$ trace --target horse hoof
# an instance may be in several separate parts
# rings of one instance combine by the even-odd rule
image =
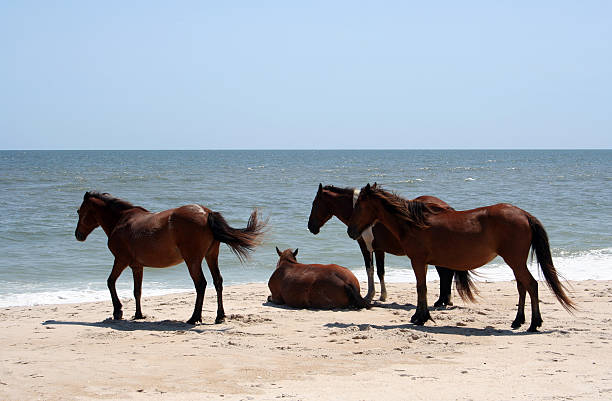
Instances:
[[[433,305],[435,307],[439,307],[443,306],[443,301],[440,299],[436,301]]]
[[[221,316],[218,316],[215,320],[215,324],[219,324],[224,322],[225,320],[225,315]]]
[[[199,322],[201,323],[202,322],[201,318],[195,318],[191,317],[186,323],[188,324],[195,325]]]
[[[522,324],[522,323],[515,321],[513,323],[512,321],[511,328],[515,329],[519,328]]]
[[[147,318],[143,315],[141,313],[140,315],[136,315],[132,318],[135,320],[141,320]]]
[[[113,318],[116,320],[122,320],[123,313],[121,312],[123,311],[118,311],[120,312],[114,312],[113,314]]]
[[[533,326],[530,326],[527,330],[527,332],[534,332],[532,333],[538,332],[538,328]]]

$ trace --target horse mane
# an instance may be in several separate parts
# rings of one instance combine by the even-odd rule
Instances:
[[[332,185],[326,185],[323,189],[337,194],[344,195],[353,195],[354,191],[355,188],[343,187],[345,188],[337,187],[336,187]]]
[[[401,221],[419,228],[425,228],[430,227],[426,220],[428,215],[435,214],[441,211],[430,207],[427,203],[421,201],[405,199],[393,192],[387,191],[383,189],[380,186],[376,185],[371,187],[371,194],[375,197],[380,200],[385,210],[399,218]]]
[[[140,209],[144,211],[149,211],[144,208],[139,206],[136,206],[129,202],[115,197],[108,193],[102,193],[95,191],[87,192],[84,196],[84,201],[90,198],[94,198],[102,200],[109,207],[111,211],[116,212],[121,212],[125,210],[136,208]]]

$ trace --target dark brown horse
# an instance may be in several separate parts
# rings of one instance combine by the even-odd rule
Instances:
[[[500,204],[463,211],[433,209],[423,202],[404,199],[377,186],[367,185],[362,189],[348,225],[347,234],[354,239],[358,238],[365,229],[376,222],[383,224],[397,237],[410,260],[416,277],[418,298],[416,313],[411,317],[412,322],[421,325],[431,318],[427,306],[426,281],[426,265],[431,264],[441,265],[460,270],[474,269],[489,262],[498,254],[511,267],[516,279],[519,296],[518,311],[511,327],[516,328],[525,323],[524,308],[526,292],[530,295],[532,312],[531,323],[527,331],[536,331],[542,324],[538,295],[538,284],[527,268],[527,261],[530,248],[532,248],[549,287],[563,307],[570,311],[575,308],[559,278],[551,256],[547,233],[538,219],[518,207],[508,204]]]
[[[384,278],[385,271],[384,266],[385,252],[400,256],[406,255],[400,243],[390,231],[381,224],[376,224],[367,230],[357,239],[364,259],[368,280],[368,291],[365,299],[370,302],[375,295],[373,253],[376,259],[377,274],[380,281],[381,291],[380,301],[386,301],[387,293]],[[342,223],[347,224],[353,212],[355,203],[360,191],[353,188],[340,188],[333,186],[324,186],[320,183],[317,193],[313,201],[308,223],[308,229],[315,235],[319,233],[321,227],[331,218],[335,215]],[[477,291],[468,271],[456,271],[439,266],[435,266],[440,278],[440,296],[433,306],[453,305],[451,298],[451,286],[454,275],[458,294],[465,300],[474,301],[474,295]],[[454,210],[445,202],[433,196],[420,196],[415,200],[427,203],[434,208]]]
[[[205,258],[211,273],[217,294],[218,309],[215,323],[223,322],[225,316],[222,299],[222,279],[218,266],[218,256],[220,242],[226,243],[242,262],[258,243],[266,223],[258,221],[256,209],[252,213],[245,229],[235,229],[229,226],[221,215],[197,204],[188,205],[155,213],[150,212],[143,208],[114,197],[107,193],[87,192],[78,211],[79,219],[75,232],[76,239],[83,242],[96,227],[101,226],[108,237],[108,247],[115,258],[112,270],[107,281],[114,307],[113,318],[122,319],[122,305],[117,295],[115,282],[125,268],[130,265],[133,273],[136,308],[135,319],[143,319],[140,300],[144,266],[161,268],[173,266],[185,260],[197,292],[193,314],[187,323],[194,324],[202,321],[201,316],[204,293],[207,284],[202,271],[201,262]]]
[[[359,283],[357,279],[351,271],[338,265],[304,264],[298,263],[296,259],[298,250],[293,251],[289,249],[282,252],[276,247],[279,258],[276,269],[270,278],[268,284],[271,294],[267,300],[277,304],[285,304],[292,307],[326,309],[354,307],[359,308],[369,307],[368,303],[361,297]]]

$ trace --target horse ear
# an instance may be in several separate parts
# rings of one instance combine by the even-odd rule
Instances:
[[[369,183],[364,187],[365,192],[369,192],[371,189],[371,187]]]
[[[283,255],[282,254],[282,252],[278,249],[280,248],[276,247],[276,251],[279,256]]]
[[[377,182],[375,182],[372,187],[372,188],[376,188],[377,186]]]
[[[318,194],[321,194],[323,188],[321,183],[320,182],[318,189]]]
[[[297,256],[298,252],[298,248],[297,247],[293,253],[294,258]]]

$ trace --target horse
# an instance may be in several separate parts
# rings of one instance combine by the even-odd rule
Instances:
[[[375,255],[378,275],[381,288],[380,300],[384,302],[387,298],[387,292],[384,279],[385,270],[384,265],[385,252],[400,256],[406,255],[400,243],[390,231],[383,224],[377,224],[365,230],[357,240],[365,263],[368,280],[368,291],[364,299],[371,301],[375,295],[373,255]],[[324,187],[320,183],[317,193],[313,201],[308,223],[308,229],[312,234],[317,235],[324,224],[334,216],[347,226],[359,194],[359,190],[354,188],[341,188],[329,185]],[[451,295],[451,287],[454,276],[458,293],[463,300],[475,302],[474,293],[477,293],[472,279],[468,271],[456,271],[439,266],[435,266],[440,278],[440,292],[438,300],[434,303],[434,307],[447,306],[452,306]],[[453,210],[447,203],[438,198],[431,196],[420,196],[414,200],[428,203],[432,207]]]
[[[352,272],[346,268],[335,264],[322,265],[318,264],[302,264],[297,262],[298,248],[294,251],[288,249],[282,252],[276,247],[279,258],[276,269],[269,279],[268,286],[271,292],[268,301],[277,304],[285,304],[292,307],[299,308],[331,309],[353,307],[360,309],[370,307],[369,303],[361,297],[359,282]]]
[[[518,329],[525,321],[524,309],[526,292],[530,295],[532,315],[528,332],[536,332],[543,322],[539,308],[538,284],[527,268],[527,259],[531,248],[548,285],[561,305],[569,312],[575,310],[574,302],[570,299],[553,263],[547,234],[541,222],[529,213],[511,204],[503,203],[462,211],[435,209],[422,201],[404,199],[393,193],[384,190],[375,183],[372,187],[368,183],[361,191],[348,224],[347,234],[356,240],[366,228],[378,222],[384,225],[399,241],[406,254],[410,258],[417,282],[417,309],[410,321],[420,326],[432,319],[427,307],[426,264],[442,265],[457,270],[470,270],[485,265],[499,254],[512,270],[516,279],[519,298],[517,314],[510,327]]]
[[[222,299],[222,278],[218,266],[219,242],[226,243],[242,263],[260,242],[266,223],[258,221],[257,209],[252,211],[245,229],[237,229],[230,227],[221,214],[198,204],[191,204],[155,213],[106,193],[86,192],[77,213],[79,217],[75,233],[76,240],[83,242],[96,227],[101,226],[108,238],[108,247],[115,259],[107,282],[113,305],[113,318],[119,320],[123,316],[122,305],[117,295],[115,284],[117,279],[127,266],[132,267],[136,308],[135,319],[143,319],[140,301],[144,266],[162,268],[173,266],[185,261],[196,289],[196,299],[193,313],[187,323],[194,325],[202,320],[202,307],[205,289],[207,284],[202,271],[202,260],[206,259],[216,289],[218,306],[215,323],[223,323],[225,316]]]

